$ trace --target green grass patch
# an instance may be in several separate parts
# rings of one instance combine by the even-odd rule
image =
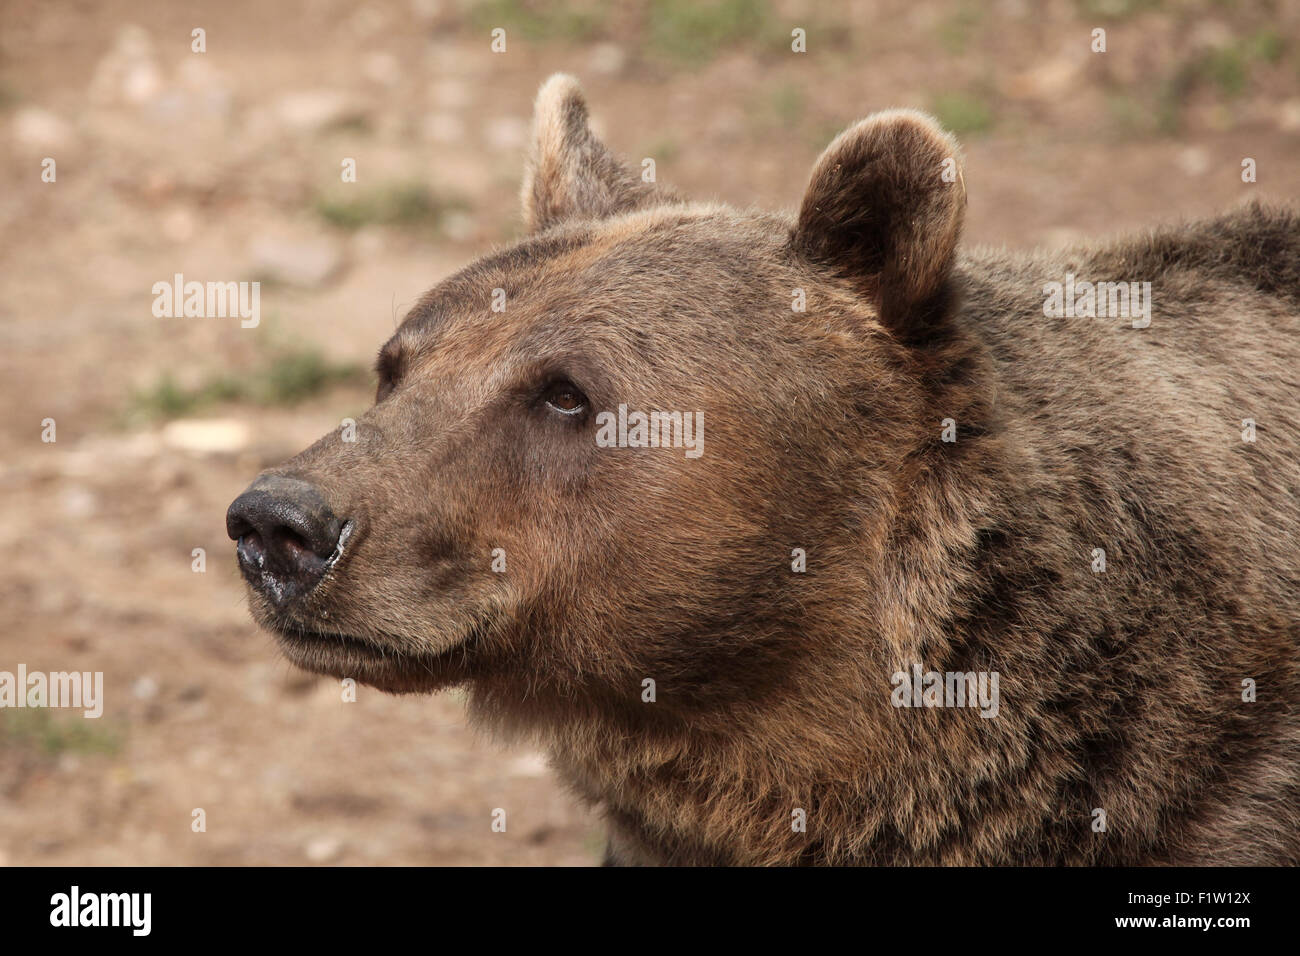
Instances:
[[[767,134],[774,130],[798,131],[808,117],[808,107],[803,86],[793,82],[784,82],[772,87],[760,90],[746,105],[748,119],[753,128],[763,134]]]
[[[932,111],[943,127],[957,135],[975,134],[985,132],[992,127],[994,119],[991,109],[980,99],[965,93],[955,92],[942,94],[936,97],[933,103]]]
[[[1200,67],[1211,82],[1227,97],[1237,97],[1243,92],[1248,82],[1249,68],[1241,46],[1233,45],[1211,51],[1206,55]]]
[[[1252,69],[1257,64],[1275,64],[1281,60],[1287,49],[1287,40],[1273,28],[1264,28],[1244,38],[1183,60],[1161,84],[1156,110],[1158,128],[1163,132],[1173,134],[1180,128],[1182,107],[1188,96],[1197,88],[1212,87],[1223,99],[1234,99],[1244,94],[1250,84]]]
[[[124,735],[114,726],[105,724],[103,719],[87,719],[80,715],[56,717],[48,708],[24,708],[5,711],[0,721],[0,745],[37,751],[48,756],[57,756],[65,753],[84,754],[115,754],[121,750]]]
[[[1197,84],[1200,65],[1196,62],[1184,62],[1161,83],[1156,106],[1156,124],[1158,129],[1165,134],[1172,134],[1177,132],[1181,125],[1183,102]]]
[[[1267,27],[1257,31],[1244,42],[1244,51],[1248,59],[1255,62],[1276,63],[1280,61],[1287,47],[1287,41],[1275,28]]]
[[[512,37],[517,35],[528,41],[546,41],[561,40],[575,42],[591,41],[606,32],[609,7],[595,2],[569,2],[533,0],[483,0],[472,7],[467,14],[472,29],[487,35],[495,28],[505,28],[507,51]]]
[[[1127,19],[1141,13],[1161,9],[1162,0],[1077,0],[1077,8],[1082,15],[1092,17],[1101,17],[1117,20]]]
[[[807,143],[818,152],[824,149],[842,132],[851,124],[847,121],[832,120],[821,120],[808,132]]]
[[[312,348],[277,352],[255,368],[238,374],[225,372],[209,377],[196,386],[184,387],[169,373],[163,373],[153,385],[134,394],[125,413],[128,422],[153,421],[189,416],[223,403],[235,402],[260,406],[292,406],[338,385],[369,385],[370,373],[358,363],[331,361]]]
[[[334,187],[330,192],[318,195],[314,201],[314,211],[327,223],[338,228],[353,230],[369,225],[439,229],[448,213],[466,211],[469,205],[459,197],[440,196],[423,183],[406,182],[391,184],[365,191],[354,185]]]
[[[1119,132],[1124,135],[1132,135],[1142,132],[1144,128],[1145,118],[1141,104],[1131,95],[1125,91],[1108,94],[1106,101],[1107,109],[1113,123]]]
[[[727,48],[742,43],[760,41],[766,36],[770,38],[775,29],[767,3],[763,0],[651,0],[647,12],[646,50],[650,55],[688,66],[702,66]]]
[[[775,89],[771,95],[771,108],[776,119],[783,127],[788,128],[796,126],[803,118],[805,114],[805,98],[803,89],[799,85],[792,83],[785,83]]]
[[[959,55],[966,52],[975,33],[983,19],[983,10],[977,5],[967,2],[963,2],[957,6],[955,10],[943,19],[939,26],[939,40],[945,51],[951,55]]]
[[[656,164],[670,163],[680,155],[681,145],[676,139],[666,136],[653,142],[641,150],[637,155],[643,158],[647,157],[655,160]]]

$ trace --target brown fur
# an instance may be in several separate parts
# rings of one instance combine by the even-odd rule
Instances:
[[[254,590],[253,609],[299,665],[402,692],[465,684],[476,720],[546,746],[560,775],[607,816],[615,862],[712,864],[1300,863],[1300,437],[1300,223],[1292,212],[1253,205],[1215,219],[1048,257],[956,250],[966,183],[938,178],[954,144],[921,114],[883,113],[847,130],[817,163],[798,218],[685,203],[638,182],[591,135],[574,81],[559,76],[542,87],[524,199],[532,236],[442,282],[413,310],[381,354],[379,402],[359,420],[356,444],[331,434],[275,472],[311,480],[356,529],[336,567],[300,604],[277,611]],[[597,448],[590,419],[559,421],[540,398],[560,378],[580,385],[592,407],[705,411],[705,455],[691,461],[674,449]],[[1043,285],[1066,276],[1151,281],[1155,306],[1150,329],[1130,329],[1126,320],[1043,317]],[[892,707],[890,675],[915,663],[939,671],[998,671],[1001,712]],[[1258,442],[1240,440],[1242,418],[1259,421]],[[807,549],[807,573],[791,572],[791,549]],[[1258,681],[1258,702],[1241,701],[1242,679]],[[494,287],[507,290],[505,313],[488,308]],[[492,548],[505,549],[507,572],[491,571]],[[1106,573],[1091,570],[1092,549],[1106,549]],[[807,291],[807,312],[791,311],[794,288]],[[793,809],[807,811],[807,833],[791,829]],[[957,441],[939,440],[945,418],[957,422]],[[642,702],[642,679],[656,681],[657,701]],[[1106,832],[1092,831],[1093,809],[1106,810]]]

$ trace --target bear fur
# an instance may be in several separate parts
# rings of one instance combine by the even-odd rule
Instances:
[[[881,112],[845,130],[818,160],[796,217],[686,201],[628,170],[592,135],[578,84],[557,75],[539,93],[522,200],[529,236],[440,283],[413,308],[380,354],[378,402],[357,421],[355,442],[333,433],[272,473],[311,482],[351,529],[334,565],[314,591],[283,607],[251,587],[251,609],[299,666],[402,693],[464,685],[475,721],[546,748],[560,776],[609,822],[609,862],[633,864],[1300,864],[1300,221],[1291,210],[1252,204],[1216,218],[1062,252],[1030,255],[958,247],[967,189],[957,145],[922,113]],[[691,459],[678,448],[599,447],[595,414],[619,407],[701,413],[703,455]],[[1067,278],[1150,283],[1148,327],[1124,317],[1045,316],[1045,288]],[[896,707],[896,674],[997,673],[997,715],[966,707]]]

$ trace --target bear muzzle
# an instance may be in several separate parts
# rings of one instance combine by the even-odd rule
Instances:
[[[337,559],[352,530],[352,523],[338,519],[316,486],[300,479],[279,475],[263,475],[233,501],[226,514],[227,534],[237,542],[236,551],[241,572],[249,584],[279,608],[313,591]]]

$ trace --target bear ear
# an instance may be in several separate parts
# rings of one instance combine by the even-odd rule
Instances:
[[[535,102],[531,145],[521,192],[524,222],[530,233],[544,230],[567,220],[599,218],[673,199],[623,166],[589,129],[587,107],[578,82],[567,74],[555,74],[543,83]]]
[[[875,114],[845,130],[828,146],[815,165],[800,210],[793,240],[796,249],[808,260],[831,267],[875,300],[883,323],[904,341],[923,340],[941,315],[966,203],[965,186],[957,143],[929,116],[912,110],[893,110]]]

